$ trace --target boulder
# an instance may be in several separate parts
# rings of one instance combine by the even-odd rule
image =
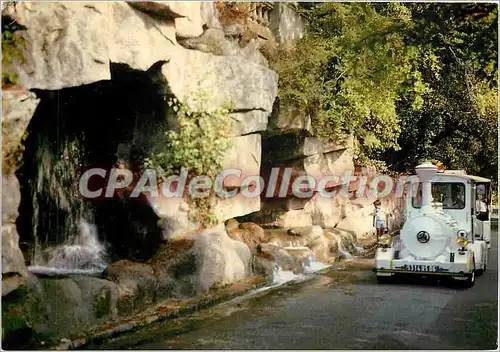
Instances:
[[[119,316],[124,316],[145,308],[155,302],[155,298],[157,287],[157,280],[153,269],[149,264],[137,263],[126,260],[120,260],[109,265],[104,274],[105,278],[116,283],[118,295],[117,300],[117,308]]]
[[[345,218],[338,223],[336,227],[337,229],[347,231],[353,234],[357,240],[371,235],[374,233],[375,229],[373,225],[373,216],[371,215],[374,209],[373,205],[368,205],[348,213]],[[390,198],[381,199],[383,208],[390,214],[394,213],[394,201]],[[393,217],[389,219],[389,225],[390,231],[397,226]],[[367,202],[361,200],[359,204],[364,204]]]
[[[298,227],[302,227],[309,226],[313,224],[312,218],[310,214],[308,214],[301,210],[291,210],[284,213],[283,215],[279,216],[275,224],[278,227],[285,228]]]
[[[342,217],[342,206],[346,203],[346,199],[339,197],[328,198],[320,196],[319,194],[315,194],[315,196],[305,204],[304,208],[304,212],[311,215],[313,225],[318,225],[324,228],[334,227],[341,221]]]
[[[9,89],[2,89],[2,145],[3,167],[3,173],[6,174],[17,166],[17,161],[12,153],[16,152],[24,134],[39,102],[34,93],[28,91],[21,87],[17,86]],[[5,207],[5,198],[3,201]]]
[[[2,196],[2,222],[14,224],[18,216],[18,208],[21,200],[20,187],[18,179],[14,173],[6,174],[2,175],[2,188],[1,192]]]
[[[219,12],[216,6],[216,2],[201,2],[201,15],[202,23],[205,23],[208,28],[222,28],[222,26],[219,20],[220,13]]]
[[[235,40],[226,37],[224,31],[220,28],[209,28],[204,31],[202,35],[196,38],[178,39],[178,42],[185,48],[215,55],[232,56],[239,56],[250,62],[261,65],[265,67],[269,67],[267,60],[260,51],[260,46],[257,41],[253,40],[243,47]]]
[[[296,228],[291,229],[291,232],[296,236],[300,237],[304,242],[305,246],[308,246],[315,241],[323,237],[323,229],[319,226],[306,226],[308,227]]]
[[[47,278],[39,279],[37,293],[43,300],[43,309],[44,313],[34,317],[36,324],[38,333],[43,333],[56,337],[66,336],[74,333],[80,330],[84,331],[101,324],[116,317],[116,308],[117,290],[116,285],[109,281],[91,277],[81,277],[79,278]]]
[[[134,69],[146,70],[155,63],[162,60],[167,60],[172,56],[177,55],[178,51],[184,49],[177,45],[175,34],[175,30],[174,23],[170,21],[160,21],[140,11],[133,8],[126,2],[114,2],[105,5],[109,6],[109,22],[106,27],[106,32],[103,36],[109,51],[108,57],[106,62],[121,63],[127,64]]]
[[[231,231],[239,229],[239,222],[235,219],[229,219],[228,221],[227,219],[225,226],[226,224],[226,230],[228,233],[231,238],[231,236],[230,231],[231,233]]]
[[[251,63],[242,58],[231,56],[218,56],[194,50],[180,49],[163,68],[163,73],[169,82],[172,93],[181,101],[194,109],[198,108],[195,101],[202,92],[206,97],[206,110],[220,107],[228,103],[232,104],[233,113],[244,113],[245,120],[242,115],[234,115],[235,119],[240,119],[233,124],[233,136],[259,131],[267,127],[262,122],[262,113],[246,114],[252,111],[259,111],[266,114],[265,120],[267,124],[267,116],[271,113],[277,92],[277,73],[260,65]]]
[[[230,148],[226,153],[222,165],[222,170],[235,169],[241,172],[241,177],[235,176],[227,176],[224,180],[224,186],[233,188],[236,187],[240,187],[243,180],[248,176],[260,176],[261,156],[261,138],[260,134],[250,134],[243,136],[235,137],[231,138],[231,144]],[[257,196],[258,200],[261,197]]]
[[[198,267],[196,285],[196,292],[205,292],[214,286],[224,285],[244,279],[249,276],[250,270],[251,252],[246,244],[231,239],[226,232],[222,223],[216,227],[206,230],[195,236],[195,243],[193,251],[198,261]]]
[[[19,247],[19,238],[15,224],[11,223],[4,223],[2,226],[2,296],[5,296],[25,284],[28,273],[25,263],[24,257]]]
[[[346,172],[354,172],[353,152],[351,148],[346,149],[337,151],[332,151],[324,154],[324,161],[326,165],[327,174],[334,175],[341,177]]]
[[[156,294],[156,299],[182,298],[186,298],[196,294],[197,259],[192,250],[195,240],[186,238],[181,238],[168,241],[167,243],[162,245],[160,249],[149,262],[153,268],[158,282]]]
[[[242,217],[238,220],[258,223],[260,225],[264,228],[280,228],[303,227],[312,225],[312,220],[311,215],[306,213],[302,210],[292,210],[286,211],[267,208],[259,211]]]
[[[266,230],[265,233],[267,239],[266,243],[281,247],[303,247],[307,245],[308,240],[305,238],[299,236],[291,229],[287,231],[283,229],[275,229],[271,230]]]
[[[228,235],[222,223],[216,227],[185,235],[181,238],[170,239],[148,263],[153,267],[158,281],[158,298],[183,298],[207,291],[212,287],[229,284],[246,278],[250,273],[251,251],[245,243],[231,239]]]
[[[192,20],[186,17],[170,19],[145,13],[145,3],[131,5],[125,2],[114,3],[22,3],[7,8],[6,14],[28,28],[18,33],[26,43],[23,53],[23,62],[13,65],[12,72],[18,75],[20,84],[28,89],[36,88],[47,90],[54,90],[93,83],[111,78],[109,62],[124,63],[135,69],[147,70],[154,63],[177,55],[177,50],[182,49],[176,42],[176,21],[180,20],[181,24]],[[199,3],[184,4],[184,8],[200,7]],[[179,3],[172,3],[173,7],[180,7]]]
[[[254,274],[266,277],[272,279],[274,274],[275,259],[272,255],[268,253],[260,252],[261,253],[254,254],[252,258],[252,264],[251,262],[252,271]]]
[[[161,2],[172,9],[175,12],[183,16],[175,19],[175,25],[176,35],[181,38],[192,37],[199,37],[203,32],[203,27],[208,19],[204,16],[202,16],[202,2]]]
[[[297,274],[302,273],[304,265],[308,262],[308,259],[304,257],[301,253],[289,252],[284,248],[267,243],[265,243],[260,246],[260,251],[273,257],[274,259],[274,263],[282,270],[295,272],[293,273]]]
[[[160,218],[159,223],[162,230],[163,238],[165,240],[182,236],[190,232],[195,231],[201,227],[201,225],[190,220],[189,217],[189,206],[185,200],[186,199],[175,197],[170,198],[162,197],[152,197],[148,195],[147,198],[156,215]]]
[[[110,6],[116,6],[108,3],[85,3],[27,2],[8,7],[3,15],[7,15],[28,29],[19,32],[26,44],[23,53],[23,61],[14,65],[13,70],[18,76],[20,84],[28,89],[35,88],[49,90],[53,90],[92,83],[110,78],[108,45],[116,40],[110,27],[109,16]],[[126,36],[134,32],[132,28],[127,28]]]
[[[239,241],[244,243],[254,252],[257,247],[260,243],[264,242],[265,238],[264,230],[257,224],[248,222],[249,223],[241,223],[236,229],[233,224],[226,225],[226,229],[230,238],[234,240]]]

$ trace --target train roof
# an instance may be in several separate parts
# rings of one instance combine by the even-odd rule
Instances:
[[[491,183],[491,180],[483,177],[477,176],[469,175],[463,170],[447,170],[443,171],[437,171],[439,172],[435,175],[437,176],[441,176],[443,175],[447,176],[451,176],[473,181],[477,183]],[[418,178],[418,176],[413,174],[412,178]]]

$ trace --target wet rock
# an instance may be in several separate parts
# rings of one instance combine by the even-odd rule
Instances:
[[[195,233],[187,234],[181,238],[171,238],[151,260],[150,264],[154,269],[158,282],[158,291],[159,298],[172,297],[185,297],[204,292],[215,286],[225,285],[249,277],[250,271],[251,251],[245,243],[231,239],[226,231],[223,223],[213,228],[202,230]]]
[[[290,247],[288,246],[297,247],[304,247],[308,245],[311,241],[306,237],[300,236],[300,230],[303,230],[305,228],[293,228],[288,230],[280,229],[269,229],[265,230],[266,243],[272,244],[281,247]]]
[[[24,257],[19,247],[19,237],[16,229],[16,225],[11,223],[2,224],[2,296],[5,296],[25,284],[28,272],[25,263]]]
[[[237,228],[228,229],[228,227],[226,224],[226,229],[230,238],[234,240],[239,241],[244,243],[254,252],[260,243],[264,242],[265,238],[264,230],[258,225],[254,223],[240,223]]]
[[[272,280],[274,270],[275,262],[275,257],[268,253],[260,252],[261,253],[254,254],[252,258],[252,262],[251,266],[252,268],[252,272],[257,275],[263,276],[267,278],[271,278]]]
[[[281,269],[287,271],[291,271],[297,274],[302,272],[306,259],[297,252],[289,252],[285,249],[281,247],[269,243],[265,243],[260,246],[262,253],[266,254],[274,258],[274,263]]]
[[[117,317],[117,307],[118,291],[117,286],[114,282],[93,277],[83,276],[77,276],[72,278],[76,283],[80,289],[82,296],[82,305],[90,308],[88,318],[94,326],[95,325]]]
[[[315,256],[317,261],[323,262],[327,262],[330,257],[330,248],[331,250],[330,242],[328,238],[324,236],[321,237],[308,244],[308,246]]]
[[[223,223],[214,228],[205,230],[195,237],[196,242],[193,249],[198,261],[198,267],[196,284],[197,292],[204,292],[216,285],[225,285],[248,277],[250,273],[251,252],[247,245],[241,242],[233,240],[227,235]]]
[[[46,309],[42,303],[42,295],[27,285],[20,289],[13,291],[8,295],[3,295],[2,300],[2,345],[3,349],[23,349],[32,348],[36,340],[37,330],[42,330],[47,327],[48,318]]]
[[[105,322],[116,317],[116,307],[117,289],[115,284],[106,280],[90,277],[76,277],[72,278],[53,279],[55,278],[40,279],[41,290],[39,292],[40,296],[43,297],[43,305],[47,313],[47,324],[43,327],[39,327],[36,331],[56,336],[66,336],[74,333],[79,330],[86,330],[104,323]]]
[[[294,228],[293,231],[301,238],[302,238],[305,244],[308,245],[312,243],[316,240],[323,237],[323,229],[319,226],[315,225],[317,226],[309,226],[301,228]]]
[[[337,225],[338,229],[353,231],[355,233],[356,237],[360,238],[375,231],[373,224],[373,217],[369,214],[373,211],[373,207],[365,207],[351,213]]]
[[[159,224],[162,230],[162,236],[164,240],[172,239],[177,237],[186,235],[192,232],[196,232],[202,226],[194,222],[189,219],[189,206],[183,198],[177,197],[168,198],[166,197],[150,197],[148,194],[148,200],[153,210],[160,219]]]
[[[118,315],[123,316],[144,308],[154,303],[157,286],[157,280],[153,268],[149,265],[141,263],[137,263],[126,260],[122,260],[111,264],[105,271],[104,276],[105,278],[116,283],[118,295],[117,300],[117,307]]]
[[[232,231],[238,229],[240,224],[239,223],[236,219],[230,219],[226,221],[226,230],[230,236],[231,237],[230,231]]]
[[[161,299],[176,298],[184,298],[192,296],[196,293],[195,284],[195,280],[197,268],[197,263],[196,258],[192,251],[195,241],[192,239],[173,239],[162,245],[160,249],[150,261],[150,263],[154,270],[158,284],[156,295],[157,300]]]

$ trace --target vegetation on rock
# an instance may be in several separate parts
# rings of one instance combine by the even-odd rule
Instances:
[[[17,62],[22,62],[23,58],[23,53],[25,46],[25,42],[23,38],[16,33],[19,30],[26,30],[25,26],[19,24],[8,16],[2,16],[2,86],[7,85],[12,85],[17,84],[18,77],[12,70],[12,66]]]
[[[159,177],[165,178],[172,175],[178,175],[184,168],[190,177],[207,176],[214,180],[216,175],[222,170],[222,163],[227,152],[231,145],[229,135],[231,125],[228,106],[213,108],[208,108],[206,97],[200,94],[190,105],[179,102],[176,98],[172,98],[167,102],[173,112],[175,112],[179,127],[178,131],[169,130],[165,134],[165,138],[159,143],[157,149],[145,160],[144,167],[155,169]],[[215,196],[197,198],[189,194],[187,200],[190,205],[190,216],[192,220],[201,223],[206,226],[214,225],[218,220],[212,212],[217,200]]]
[[[497,129],[497,33],[498,13],[496,4],[350,3],[317,3],[301,12],[309,21],[308,36],[299,42],[295,48],[281,53],[272,66],[279,74],[279,96],[283,102],[297,106],[312,116],[313,133],[324,140],[335,140],[349,132],[354,133],[358,164],[385,162],[392,170],[405,171],[414,167],[417,160],[424,158],[440,158],[448,168],[465,168],[468,172],[481,174],[496,179],[497,171],[496,133]]]

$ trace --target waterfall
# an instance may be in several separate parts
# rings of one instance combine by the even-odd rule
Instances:
[[[353,257],[353,255],[347,250],[345,248],[343,244],[342,237],[339,235],[335,233],[331,232],[328,233],[333,236],[337,242],[338,246],[338,252],[342,255],[344,259],[352,259]],[[356,249],[359,253],[361,248],[356,248],[356,246],[353,247]]]
[[[29,268],[32,272],[63,273],[87,273],[100,272],[107,266],[106,259],[106,248],[99,240],[97,231],[91,211],[78,191],[78,184],[81,171],[83,152],[78,138],[61,137],[67,139],[51,141],[46,136],[39,136],[34,161],[36,169],[34,177],[30,185],[32,194],[33,204],[32,224],[34,243],[32,262]]]

